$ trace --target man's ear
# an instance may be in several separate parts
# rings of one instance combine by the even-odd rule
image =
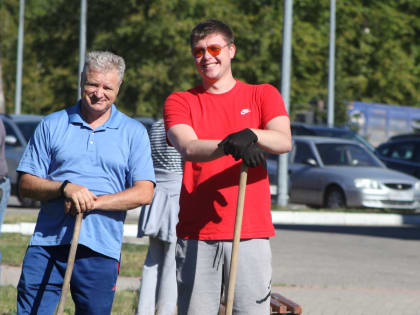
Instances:
[[[229,52],[231,59],[234,59],[236,52],[236,46],[233,42],[232,44],[230,44],[229,48]]]

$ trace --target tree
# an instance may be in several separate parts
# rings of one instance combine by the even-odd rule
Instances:
[[[2,71],[2,65],[1,50],[0,53],[0,113],[5,113],[5,98],[3,88],[2,76],[3,78]]]
[[[268,82],[279,88],[281,77],[283,14],[282,2],[275,0],[209,0],[204,2],[196,0],[128,0],[123,3],[109,0],[97,0],[88,2],[87,33],[87,50],[109,50],[125,57],[127,70],[117,103],[119,108],[130,115],[160,116],[165,99],[173,91],[191,88],[200,80],[194,69],[189,46],[189,32],[196,23],[207,18],[217,18],[228,22],[236,35],[237,55],[233,62],[234,75],[239,79],[258,84]],[[357,1],[343,0],[337,2],[335,104],[337,122],[346,123],[346,104],[354,100],[414,106],[420,106],[420,90],[417,83],[420,72],[420,33],[420,2],[415,0]],[[39,0],[27,2],[26,11],[22,112],[46,114],[71,105],[76,102],[78,73],[79,1]],[[312,99],[327,100],[328,76],[329,1],[294,0],[293,21],[290,113],[293,120],[295,112],[308,109]],[[0,11],[0,49],[3,53],[3,80],[7,109],[11,111],[14,94],[18,0],[2,0]]]
[[[18,5],[17,1],[9,0],[2,0],[0,7],[0,112],[8,112],[13,103],[15,79],[16,67],[17,26],[18,20]]]

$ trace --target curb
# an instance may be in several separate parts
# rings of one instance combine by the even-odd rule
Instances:
[[[288,224],[311,225],[329,225],[352,226],[393,226],[416,225],[420,225],[420,215],[383,214],[361,213],[348,213],[326,212],[312,212],[290,211],[271,211],[273,224]],[[35,223],[22,222],[15,224],[2,224],[2,233],[18,233],[26,235],[32,235],[35,227]],[[124,224],[124,228],[123,237],[137,237],[137,224]]]
[[[333,225],[356,226],[392,226],[415,225],[420,225],[420,215],[383,214],[367,213],[348,213],[326,212],[314,212],[280,211],[271,211],[273,224],[290,224],[313,225]]]

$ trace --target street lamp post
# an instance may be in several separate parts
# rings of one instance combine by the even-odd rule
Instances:
[[[285,0],[284,5],[284,18],[283,41],[282,70],[281,93],[287,110],[289,113],[290,95],[290,84],[291,62],[291,46],[292,24],[292,10],[293,4],[292,0]],[[288,204],[288,167],[287,154],[281,154],[278,159],[277,170],[277,204],[283,207]]]
[[[24,26],[24,12],[25,0],[19,0],[19,19],[18,36],[17,59],[16,79],[15,98],[15,114],[21,114],[21,104],[22,86],[23,52],[23,48]]]
[[[334,101],[335,71],[335,0],[330,0],[330,29],[329,52],[329,70],[328,75],[329,73],[328,86],[328,125],[332,127],[334,124]]]
[[[81,0],[80,13],[80,25],[79,46],[79,63],[78,84],[78,88],[77,86],[78,94],[78,99],[80,99],[81,95],[81,90],[80,86],[81,80],[81,73],[82,73],[85,60],[86,48],[86,28],[87,4],[87,0]]]

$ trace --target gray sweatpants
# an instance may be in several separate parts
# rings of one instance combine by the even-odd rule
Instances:
[[[176,279],[175,252],[175,243],[170,243],[151,237],[149,239],[149,247],[146,259],[143,268],[141,285],[140,289],[137,315],[176,315],[177,290]]]
[[[176,257],[178,292],[178,315],[217,315],[220,304],[223,272],[225,299],[227,294],[232,245],[232,241],[203,241],[178,239],[176,247]],[[238,260],[233,310],[234,315],[254,315],[269,314],[270,310],[271,280],[272,273],[270,244],[268,239],[253,239],[249,240],[242,240],[239,247]]]

